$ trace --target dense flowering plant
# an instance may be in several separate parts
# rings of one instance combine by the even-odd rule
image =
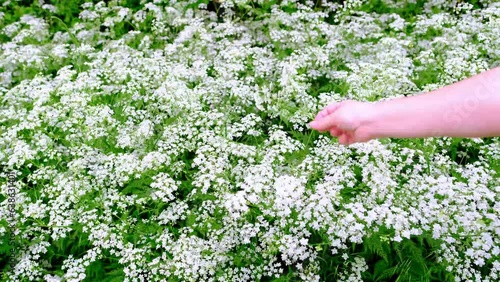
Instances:
[[[500,5],[494,1],[349,0],[339,1],[198,0],[30,1],[9,1],[0,3],[0,224],[2,281],[394,281],[498,281],[500,273],[500,142],[498,138],[472,139],[444,138],[375,140],[345,147],[329,136],[312,131],[307,125],[326,104],[345,99],[373,101],[429,91],[492,68],[500,58]]]

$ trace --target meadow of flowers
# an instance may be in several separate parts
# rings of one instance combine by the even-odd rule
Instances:
[[[500,61],[500,4],[495,1],[423,0],[339,0],[335,1],[257,0],[181,0],[43,1],[3,0],[0,7],[0,261],[5,281],[500,281],[500,139],[429,138],[425,139],[384,139],[348,146],[339,145],[336,139],[308,128],[308,123],[326,104],[347,99],[375,101],[430,91],[494,67]]]

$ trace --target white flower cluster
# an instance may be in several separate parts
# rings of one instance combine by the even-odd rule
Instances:
[[[370,266],[365,258],[350,253],[350,247],[376,235],[396,244],[422,235],[441,243],[434,251],[437,259],[457,281],[498,281],[500,274],[500,142],[499,138],[456,140],[450,138],[419,140],[383,140],[343,147],[330,138],[310,131],[307,125],[321,107],[339,99],[380,100],[434,89],[490,68],[500,57],[500,4],[480,0],[481,8],[452,1],[428,1],[411,21],[397,13],[365,12],[369,1],[347,0],[342,4],[317,1],[281,1],[259,14],[268,1],[218,1],[219,12],[193,6],[195,1],[141,1],[140,7],[121,7],[116,0],[82,4],[77,24],[51,34],[48,20],[27,14],[0,27],[0,169],[18,171],[16,209],[20,253],[13,254],[17,264],[8,274],[11,281],[33,280],[58,281],[83,281],[100,260],[120,268],[123,281],[250,281],[287,275],[307,282],[326,279],[321,249],[344,262],[336,278],[343,281],[362,281]],[[420,1],[383,1],[386,8],[396,11]],[[1,223],[9,210],[7,199],[0,204]],[[43,13],[58,13],[58,7],[42,4]],[[7,21],[7,8],[0,8],[0,23]],[[9,183],[1,182],[1,193],[7,198]],[[6,234],[7,226],[0,226],[1,234]],[[9,0],[3,7],[16,4]]]

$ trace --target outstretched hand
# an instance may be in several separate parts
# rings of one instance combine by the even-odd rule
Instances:
[[[358,142],[365,142],[375,138],[415,138],[438,137],[460,137],[464,138],[500,136],[500,86],[500,66],[458,82],[427,93],[372,103],[349,100],[338,103],[332,103],[318,113],[314,121],[310,123],[310,127],[321,132],[328,132],[333,136],[338,137],[340,143],[346,145]]]
[[[341,102],[336,102],[329,105],[317,114],[314,120],[309,124],[312,128],[321,132],[329,132],[333,137],[338,137],[339,143],[346,145],[358,142],[365,142],[374,138],[369,127],[371,117],[373,114],[373,105],[369,103],[350,100]]]

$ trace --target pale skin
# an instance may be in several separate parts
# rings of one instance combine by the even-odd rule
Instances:
[[[321,132],[329,132],[333,137],[338,137],[339,143],[347,145],[379,138],[413,138],[436,137],[457,137],[472,138],[500,136],[500,66],[445,87],[423,94],[372,103],[349,100],[331,104],[318,113],[315,119],[310,123],[310,127]]]

